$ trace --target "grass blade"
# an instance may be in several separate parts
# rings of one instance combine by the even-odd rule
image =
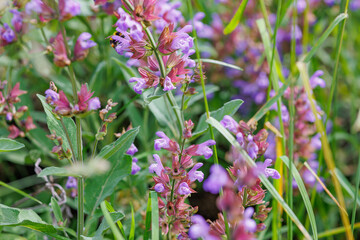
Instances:
[[[234,31],[235,29],[238,25],[240,21],[244,11],[248,2],[248,0],[243,0],[240,5],[235,14],[228,25],[225,28],[223,32],[227,35]]]
[[[114,223],[106,207],[106,204],[104,200],[100,205],[102,211],[105,219],[109,225],[111,229],[115,239],[118,240],[124,240],[124,238],[123,237]]]
[[[340,228],[336,228],[322,232],[323,233],[319,233],[319,238],[331,237],[332,236],[338,234],[343,233],[345,232],[345,228],[343,227],[338,227]],[[356,229],[360,228],[360,223],[356,223],[355,225],[354,223],[354,228]]]
[[[274,198],[282,206],[285,211],[303,234],[306,240],[307,239],[312,239],[309,233],[308,232],[299,220],[296,215],[292,210],[286,203],[271,183],[264,175],[260,175],[259,177],[264,185]],[[244,149],[242,149],[231,133],[226,129],[215,119],[211,117],[206,121],[210,124],[220,132],[233,146],[237,148],[246,161],[250,166],[254,166],[256,165],[254,161],[252,160]]]
[[[152,215],[151,206],[151,193],[149,192],[148,200],[147,205],[146,214],[145,225],[145,229],[144,234],[143,236],[144,240],[148,240],[150,234],[149,234],[151,230],[151,213]]]
[[[243,71],[243,69],[235,65],[231,64],[221,61],[213,59],[200,59],[201,62],[210,63],[223,66],[226,67],[227,67],[241,71]],[[195,58],[195,62],[198,62],[197,58],[196,60]]]
[[[356,184],[355,199],[353,205],[352,216],[351,223],[351,227],[352,235],[354,232],[354,228],[356,213],[356,203],[359,198],[358,197],[360,182],[360,156],[359,154],[358,167],[357,165],[356,178]]]
[[[327,38],[337,25],[342,21],[348,17],[348,15],[344,13],[342,13],[338,15],[325,31],[321,36],[312,49],[303,57],[301,61],[305,63],[308,63],[319,48]]]
[[[249,121],[248,124],[250,125],[251,122],[256,121],[256,122],[258,121],[269,111],[270,107],[278,101],[284,93],[287,88],[288,88],[289,84],[290,83],[286,83],[279,89],[275,96],[274,96],[267,101],[255,114]]]
[[[158,200],[157,193],[153,191],[150,192],[151,198],[151,226],[152,238],[150,239],[159,239],[159,217]]]
[[[135,216],[133,206],[134,205],[130,204],[131,208],[131,225],[129,237],[129,240],[134,240],[135,234]]]
[[[306,161],[304,164],[308,170],[309,170],[319,183],[324,189],[325,191],[332,200],[337,204],[339,208],[347,214],[345,209],[342,208],[337,200],[331,193],[326,186],[317,175],[312,169],[308,163]]]
[[[308,74],[306,68],[305,63],[301,62],[297,62],[297,66],[300,72],[301,78],[303,82],[306,93],[310,103],[311,109],[315,118],[315,123],[317,130],[320,134],[321,144],[324,155],[324,159],[331,174],[332,180],[334,184],[336,192],[337,199],[338,199],[341,206],[345,209],[345,202],[341,187],[338,179],[335,173],[335,165],[334,161],[328,140],[326,134],[324,126],[321,120],[319,119],[317,110],[316,109],[315,101],[310,84]],[[343,223],[346,230],[346,234],[347,238],[351,240],[354,239],[351,233],[350,224],[348,217],[343,211],[340,211],[341,218]]]
[[[106,207],[109,212],[111,213],[115,212],[115,210],[109,202],[105,200]],[[121,232],[123,237],[126,238],[125,232],[122,224],[120,220],[118,221],[117,222],[118,226]]]
[[[341,172],[339,169],[336,169],[335,172],[336,175],[339,180],[340,183],[344,190],[349,194],[351,198],[355,201],[355,198],[357,199],[356,202],[359,207],[360,205],[360,201],[359,197],[356,198],[355,195],[355,190],[352,185],[351,185],[347,179]]]
[[[1,185],[19,194],[36,202],[40,204],[44,204],[41,201],[35,198],[23,191],[11,186],[12,185],[9,185],[1,181],[0,180],[0,185]]]
[[[289,160],[287,156],[283,156],[279,158],[286,164],[286,165],[290,170],[290,164],[292,164],[291,173],[290,175],[292,175],[296,182],[304,203],[306,210],[307,210],[313,234],[313,237],[315,240],[318,239],[317,229],[315,216],[314,213],[310,199],[306,190],[306,188],[302,179],[295,165],[291,162]]]

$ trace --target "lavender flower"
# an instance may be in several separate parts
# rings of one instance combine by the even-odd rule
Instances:
[[[220,189],[225,186],[228,180],[228,175],[225,169],[219,165],[213,165],[210,169],[210,173],[209,177],[205,180],[203,186],[204,190],[213,194],[215,194],[219,193]]]
[[[77,179],[75,177],[69,176],[67,181],[66,184],[66,188],[70,189],[71,188],[77,188]]]
[[[149,167],[149,172],[151,173],[155,173],[159,176],[161,176],[161,172],[165,169],[164,168],[162,164],[161,160],[158,154],[154,154],[153,157],[156,163],[151,164]]]
[[[182,184],[181,182],[178,189],[178,193],[181,195],[187,195],[191,194],[191,191],[187,183],[186,182],[182,182]]]
[[[189,178],[191,182],[195,182],[193,181],[198,180],[200,182],[202,182],[204,178],[204,173],[200,171],[197,171],[197,169],[199,169],[202,165],[203,167],[203,163],[197,163],[188,173]]]
[[[140,166],[137,165],[138,159],[134,157],[132,160],[132,163],[131,174],[134,175],[141,170]]]
[[[272,165],[272,161],[271,159],[267,159],[263,162],[257,162],[257,167],[258,171],[262,173],[267,177],[271,177],[275,179],[279,179],[281,177],[278,171],[277,170],[268,168],[268,167]]]

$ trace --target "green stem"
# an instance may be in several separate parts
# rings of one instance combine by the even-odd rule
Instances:
[[[355,198],[353,204],[352,216],[351,221],[351,229],[353,235],[354,233],[354,228],[356,213],[356,208],[359,190],[360,184],[360,153],[359,155],[358,164],[356,174],[356,179]]]
[[[78,204],[77,227],[77,239],[81,240],[80,239],[83,234],[84,222],[84,181],[83,177],[78,177]],[[82,144],[81,119],[76,117],[76,135],[78,151],[78,157],[77,162],[83,165]],[[75,73],[71,64],[68,67],[70,79],[72,85],[74,105],[78,102],[76,83],[76,78]],[[66,38],[65,27],[59,19],[59,23],[64,42],[67,54],[70,56],[71,54]]]

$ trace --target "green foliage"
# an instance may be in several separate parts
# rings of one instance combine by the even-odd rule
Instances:
[[[4,138],[0,138],[0,152],[9,152],[18,150],[24,147],[25,147],[25,145],[16,141],[12,139]]]
[[[135,128],[130,130],[125,133],[117,140],[113,143],[104,147],[98,155],[99,158],[108,159],[111,165],[108,173],[98,176],[87,178],[85,182],[85,211],[91,215],[93,215],[95,210],[98,206],[105,198],[113,193],[115,187],[121,179],[129,175],[131,171],[132,157],[124,155],[131,145],[139,131],[139,128]]]

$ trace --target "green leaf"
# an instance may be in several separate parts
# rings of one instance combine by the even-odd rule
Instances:
[[[65,151],[70,150],[71,150],[70,145],[70,144],[67,139],[66,134],[60,120],[56,119],[52,111],[52,108],[47,104],[44,96],[37,94],[37,96],[40,100],[42,104],[47,117],[47,123],[49,130],[51,133],[55,130],[56,135],[62,138]],[[66,117],[64,118],[63,119],[64,125],[67,130],[74,152],[76,160],[78,155],[77,150],[76,129],[76,126],[74,122],[71,118]]]
[[[193,104],[197,101],[203,99],[203,94],[202,87],[200,86],[196,86],[195,89],[197,93],[191,96],[190,100],[188,101],[188,105],[192,105]],[[206,94],[207,95],[211,94],[219,90],[219,87],[215,85],[211,84],[209,84],[205,86],[205,90]],[[180,96],[179,100],[181,98]]]
[[[85,211],[91,215],[93,215],[97,207],[107,196],[111,195],[119,181],[130,174],[131,170],[132,162],[132,157],[124,155],[134,141],[135,137],[139,130],[139,128],[135,128],[130,130],[125,133],[117,140],[113,143],[109,145],[104,147],[101,151],[97,157],[107,159],[110,163],[110,170],[105,174],[100,175],[93,177],[87,178],[85,182]]]
[[[306,63],[308,63],[311,59],[313,56],[324,42],[337,25],[348,17],[348,15],[344,13],[340,13],[342,14],[339,14],[325,31],[321,36],[314,46],[301,60],[302,61]]]
[[[42,177],[51,175],[54,176],[68,176],[81,177],[81,175],[75,174],[71,172],[66,168],[60,167],[48,167],[44,169],[38,174],[38,177]]]
[[[57,239],[63,240],[68,239],[57,234],[56,228],[52,225],[45,222],[32,210],[14,208],[10,207],[0,204],[0,226],[21,226],[41,232],[46,234]]]
[[[114,223],[114,219],[112,218],[110,214],[107,210],[105,201],[101,202],[101,209],[104,215],[104,217],[107,223],[111,229],[116,240],[124,240],[123,236],[120,233],[118,229]]]
[[[242,104],[244,100],[236,99],[228,102],[224,104],[224,106],[216,110],[211,112],[210,115],[212,117],[219,121],[221,121],[225,115],[230,115],[230,116],[234,115]],[[206,132],[209,126],[206,122],[206,114],[204,113],[201,117],[196,128],[196,129],[193,134],[193,138],[195,138],[202,134]]]
[[[347,179],[342,173],[339,169],[335,169],[335,173],[343,189],[349,194],[353,201],[355,200],[355,190],[348,180]],[[356,199],[357,204],[360,208],[360,197],[359,195]]]
[[[150,192],[151,196],[151,223],[152,239],[159,239],[160,234],[159,233],[159,214],[158,201],[158,197],[157,192],[153,191]]]
[[[102,235],[110,228],[110,226],[107,221],[103,220],[98,228],[95,233],[94,238],[96,238],[103,239]],[[107,207],[107,209],[110,213],[111,218],[113,222],[120,222],[120,220],[124,218],[125,215],[121,212],[110,212]]]
[[[114,213],[115,211],[111,204],[107,201],[105,200],[106,207],[107,209],[110,213]],[[124,237],[126,237],[124,229],[122,224],[120,220],[121,220],[120,218],[117,222],[118,225],[123,236]]]
[[[100,152],[97,156],[99,158],[105,159],[109,159],[109,158],[120,150],[124,150],[123,148],[129,144],[125,141],[131,140],[131,142],[132,144],[134,140],[139,131],[139,127],[137,127],[128,131],[118,139],[114,142],[102,148]],[[127,150],[126,148],[125,151]]]
[[[201,62],[210,63],[223,66],[226,67],[234,69],[241,71],[243,71],[243,69],[235,65],[221,61],[213,59],[200,59]],[[198,62],[196,58],[195,61],[196,62]]]
[[[148,199],[146,211],[145,228],[145,230],[143,236],[144,240],[148,240],[150,236],[151,228],[151,216],[152,212],[151,209],[151,190],[148,195]]]
[[[24,147],[25,147],[25,145],[14,140],[7,138],[0,138],[0,152],[6,152],[15,151],[20,149]]]
[[[53,211],[55,217],[58,223],[63,223],[64,221],[62,215],[62,213],[60,207],[58,203],[54,197],[51,197],[51,207]]]
[[[134,240],[135,234],[135,216],[133,206],[130,202],[131,210],[131,224],[129,236],[129,240]]]
[[[28,198],[40,204],[44,204],[41,201],[35,198],[23,191],[12,186],[5,183],[1,181],[0,180],[0,185],[1,185],[21,195],[23,195],[23,196]]]
[[[276,95],[271,98],[258,110],[252,118],[253,119],[256,121],[258,121],[269,111],[270,107],[274,104],[281,98],[285,91],[288,87],[289,86],[289,82],[288,82],[282,86],[279,90]]]
[[[235,29],[238,25],[240,21],[245,9],[248,2],[248,0],[243,0],[240,5],[238,9],[228,25],[226,26],[224,30],[224,34],[229,34],[235,30]]]
[[[316,221],[314,213],[311,202],[307,193],[306,188],[302,179],[301,176],[296,168],[296,167],[292,162],[290,163],[290,162],[287,156],[281,156],[280,158],[286,165],[290,170],[290,165],[291,163],[292,165],[292,175],[296,182],[304,203],[305,207],[307,211],[311,226],[313,234],[313,237],[315,240],[318,239],[318,234],[317,230]]]
[[[293,211],[289,206],[279,194],[271,183],[264,175],[260,175],[259,177],[261,181],[270,193],[274,198],[282,207],[294,223],[295,223],[306,239],[312,239],[310,235],[306,229],[302,224]],[[229,142],[231,144],[238,149],[239,152],[250,166],[255,166],[256,164],[253,159],[250,158],[246,151],[242,148],[241,147],[232,134],[226,129],[215,119],[211,117],[206,121],[210,124],[220,132]]]
[[[89,84],[89,89],[93,89],[95,83],[99,74],[106,65],[106,63],[107,62],[103,61],[99,63],[96,68],[92,76],[91,77]]]

